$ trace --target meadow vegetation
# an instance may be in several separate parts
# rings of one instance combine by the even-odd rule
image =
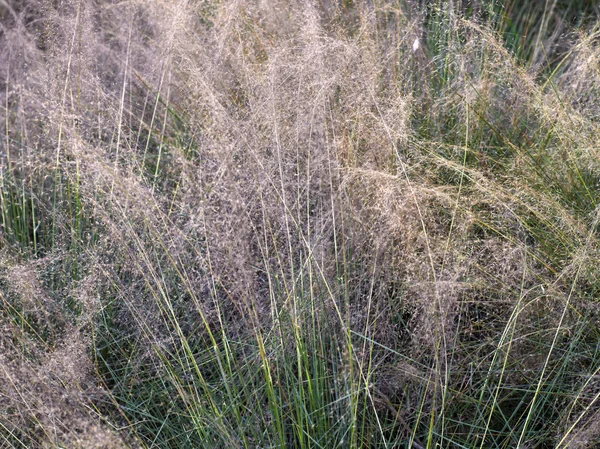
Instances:
[[[600,31],[598,12],[588,1],[284,0],[0,0],[0,448],[594,448],[600,441]]]

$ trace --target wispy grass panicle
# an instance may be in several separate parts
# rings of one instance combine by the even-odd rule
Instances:
[[[596,447],[597,443],[598,313],[598,179],[597,11],[581,2],[459,1],[217,1],[135,2],[22,0],[0,4],[0,447],[260,448]]]

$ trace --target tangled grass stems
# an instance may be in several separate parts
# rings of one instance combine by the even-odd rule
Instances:
[[[595,447],[600,438],[598,399],[598,239],[598,38],[597,13],[584,2],[545,2],[543,8],[517,1],[431,2],[380,0],[366,2],[213,1],[129,2],[26,0],[0,3],[0,89],[3,130],[0,152],[0,447],[81,448],[221,447],[370,448],[415,447]]]

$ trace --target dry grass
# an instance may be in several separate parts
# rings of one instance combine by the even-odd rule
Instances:
[[[598,28],[588,19],[570,25],[563,15],[574,12],[559,2],[546,11],[520,9],[517,1],[505,2],[505,17],[487,1],[449,6],[445,2],[387,1],[352,2],[216,1],[129,2],[28,0],[0,3],[0,116],[2,120],[0,198],[0,447],[301,447],[596,447],[598,406],[598,209],[600,179],[598,109]],[[519,48],[513,34],[535,17],[542,24],[540,38]],[[556,22],[569,33],[561,38],[552,30]]]

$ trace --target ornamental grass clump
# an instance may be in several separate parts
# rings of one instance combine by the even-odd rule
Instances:
[[[598,440],[598,259],[599,181],[597,83],[598,41],[597,10],[549,2],[543,10],[510,2],[371,1],[367,2],[211,1],[135,2],[25,0],[0,3],[0,142],[0,447],[166,447],[349,447],[596,447]],[[534,40],[520,41],[534,21],[540,24]]]

